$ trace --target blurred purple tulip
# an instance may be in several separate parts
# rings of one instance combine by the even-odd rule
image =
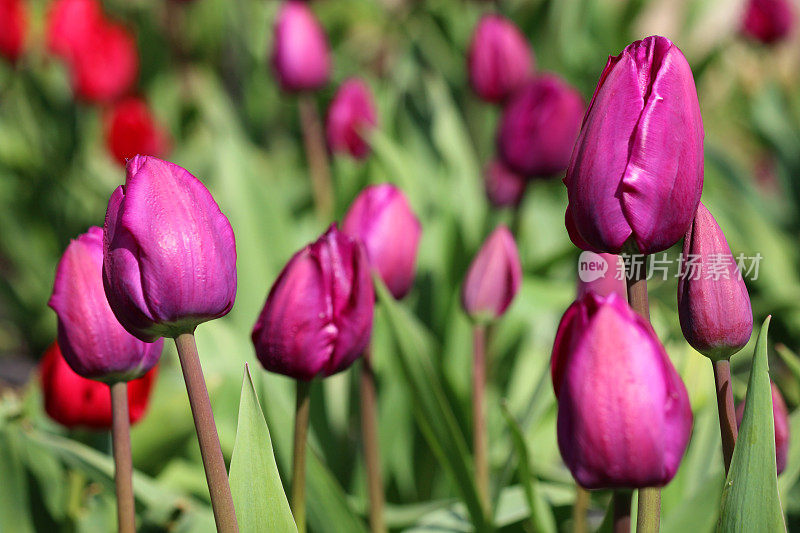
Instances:
[[[371,129],[377,125],[377,116],[374,102],[369,88],[362,80],[353,78],[346,81],[341,85],[329,107],[326,124],[326,134],[329,148],[333,152],[347,153],[357,159],[362,159],[369,155],[370,147],[364,136]]]
[[[233,306],[237,285],[235,240],[231,226],[205,186],[184,168],[153,157],[136,156],[128,161],[126,183],[115,190],[109,202],[104,229],[104,286],[112,310],[124,327],[140,339],[150,341],[162,336],[172,337],[193,331],[198,324],[227,314]]]
[[[320,239],[297,252],[286,265],[271,289],[263,309],[252,331],[252,338],[258,358],[266,370],[307,381],[319,376],[328,376],[346,369],[362,354],[368,344],[371,335],[374,305],[374,293],[368,262],[362,246],[354,239],[338,230],[334,224]]]
[[[682,331],[690,345],[713,360],[727,359],[742,348],[750,339],[753,327],[753,317],[749,295],[724,235],[715,219],[704,205],[699,203],[693,223],[685,237],[681,260],[682,272],[678,285],[678,308]]]
[[[414,282],[419,241],[421,236],[421,225],[401,190],[390,184],[368,186],[355,199],[343,220],[342,231],[362,242],[371,265],[377,272],[395,298],[399,299],[407,294]]]
[[[577,298],[580,299],[590,292],[605,297],[613,293],[618,294],[622,299],[627,299],[627,288],[624,276],[617,275],[621,272],[624,273],[624,267],[621,257],[614,254],[583,252],[579,259],[579,270],[577,292]],[[601,266],[600,270],[587,268],[593,263]]]
[[[58,315],[58,342],[65,359],[76,373],[83,377],[111,383],[139,378],[149,371],[159,360],[163,345],[162,338],[153,343],[142,342],[124,329],[112,312],[103,289],[103,230],[98,227],[93,227],[70,243],[60,261],[56,273],[53,293],[48,304]]]
[[[785,470],[788,458],[790,434],[790,430],[789,413],[784,400],[779,390],[773,382],[771,385],[774,426],[775,435],[777,475],[779,475]],[[736,408],[737,426],[740,426],[743,418],[745,403],[743,400]]]
[[[281,87],[288,92],[312,91],[323,87],[328,81],[331,68],[329,45],[324,31],[308,4],[298,0],[288,0],[281,5],[274,26],[274,38],[272,54],[272,66]]]
[[[497,140],[498,153],[507,165],[516,172],[527,177],[550,177],[566,171],[578,135],[585,106],[582,96],[572,87],[555,75],[547,74],[529,81],[513,94],[504,109],[498,129]]]
[[[462,288],[461,300],[463,308],[473,320],[482,321],[494,320],[503,315],[520,288],[522,272],[517,246],[511,233],[506,226],[501,225],[496,228],[486,240],[470,265]]]
[[[676,473],[689,440],[692,424],[692,413],[686,389],[650,324],[640,316],[615,292],[604,298],[596,293],[589,293],[568,308],[560,323],[554,344],[551,365],[554,389],[558,400],[557,435],[562,458],[579,484],[588,489],[657,487],[667,484]]]
[[[484,183],[487,196],[491,204],[497,208],[510,207],[517,207],[522,201],[527,184],[527,179],[511,170],[499,159],[495,159],[489,163],[484,174]]]
[[[788,0],[749,0],[746,6],[742,23],[742,31],[746,35],[765,44],[773,44],[787,38],[795,26],[795,16],[792,2]]]
[[[649,37],[630,45],[618,56],[609,58],[586,114],[565,180],[569,198],[568,217],[572,217],[574,243],[585,249],[619,254],[628,239],[632,239],[642,253],[648,254],[664,250],[675,244],[688,230],[701,195],[703,179],[703,126],[692,72],[682,53],[670,40],[662,37]]]

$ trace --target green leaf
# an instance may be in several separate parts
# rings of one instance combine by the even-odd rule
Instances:
[[[15,426],[8,425],[0,434],[0,531],[25,533],[34,531],[32,519],[30,512],[26,474],[21,460],[23,451],[22,444]]]
[[[246,362],[240,400],[237,434],[230,466],[230,483],[240,530],[250,532],[296,532],[297,530],[281,481],[274,455],[269,431],[255,391],[248,364]]]
[[[730,533],[760,531],[786,531],[777,485],[773,412],[767,353],[767,333],[771,317],[767,317],[763,324],[757,340],[749,382],[743,417],[728,476],[722,496],[721,511],[717,532]]]

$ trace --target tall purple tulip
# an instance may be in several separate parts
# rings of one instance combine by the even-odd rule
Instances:
[[[104,264],[103,281],[111,309],[125,328],[140,339],[150,341],[162,336],[175,337],[182,333],[192,333],[198,324],[227,314],[233,306],[237,284],[235,239],[231,226],[205,186],[186,170],[176,165],[153,157],[136,156],[128,161],[125,185],[115,190],[109,202],[104,228]]]
[[[701,195],[703,179],[703,126],[692,72],[682,53],[671,41],[663,37],[649,37],[630,45],[618,56],[609,58],[584,119],[580,134],[565,179],[569,200],[567,216],[573,226],[573,240],[578,247],[619,254],[628,240],[632,239],[642,253],[648,254],[664,250],[676,243],[688,230]]]
[[[789,413],[784,400],[779,390],[774,383],[771,383],[771,389],[775,437],[777,474],[779,475],[785,470],[788,458],[790,433],[790,428]],[[745,402],[741,401],[736,409],[737,426],[740,426],[743,418]]]
[[[414,282],[419,241],[421,236],[421,226],[407,199],[400,189],[390,184],[368,186],[355,199],[343,220],[342,231],[362,242],[371,265],[377,272],[395,298],[399,299],[407,294]]]
[[[509,207],[517,207],[522,201],[527,184],[527,179],[510,169],[499,159],[495,159],[489,163],[484,173],[484,184],[487,197],[492,205],[498,208]]]
[[[794,9],[790,0],[749,0],[746,5],[742,25],[742,31],[746,35],[765,44],[774,44],[787,38],[796,25]]]
[[[675,475],[689,440],[692,424],[692,414],[686,389],[649,323],[639,315],[615,292],[604,298],[596,293],[588,293],[566,310],[559,326],[554,345],[551,366],[554,388],[558,402],[557,434],[562,458],[579,484],[587,489],[656,487],[666,485]]]
[[[497,147],[499,155],[511,169],[526,177],[550,177],[565,171],[569,163],[571,154],[580,129],[581,119],[585,109],[584,101],[580,93],[554,74],[546,74],[529,81],[513,94],[504,109],[497,135]]]
[[[328,41],[323,29],[307,3],[297,0],[288,0],[281,5],[274,26],[274,38],[272,54],[272,66],[281,87],[288,92],[310,91],[317,90],[326,84],[330,76],[331,62]]]
[[[469,47],[467,59],[467,64],[470,86],[479,97],[490,102],[502,102],[524,83],[533,74],[535,61],[533,53],[526,39],[514,24],[502,16],[490,14],[483,17],[475,27]]]
[[[64,357],[74,371],[83,377],[110,383],[135,379],[145,374],[157,363],[162,351],[163,339],[151,343],[143,342],[126,331],[114,316],[104,293],[102,278],[103,252],[103,230],[98,227],[93,227],[70,243],[60,261],[56,273],[54,288],[49,304],[58,315],[58,342]]]
[[[286,265],[272,287],[265,304],[252,332],[252,339],[259,359],[265,369],[301,380],[308,381],[319,375],[328,376],[346,369],[362,354],[370,339],[374,307],[374,294],[369,265],[362,246],[354,239],[338,230],[334,224],[320,239],[297,252]]]
[[[329,107],[326,123],[326,135],[330,151],[346,153],[357,159],[364,159],[369,153],[371,148],[364,137],[377,123],[377,115],[372,95],[367,85],[361,79],[353,78],[346,81],[341,85]]]
[[[678,285],[678,308],[682,332],[691,346],[713,360],[727,359],[742,348],[750,339],[753,327],[753,316],[748,292],[725,237],[715,219],[704,205],[699,203],[693,223],[685,237],[682,256],[682,273]]]

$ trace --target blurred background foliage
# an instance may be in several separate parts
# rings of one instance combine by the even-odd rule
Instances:
[[[800,382],[791,350],[800,348],[800,181],[800,40],[765,47],[740,37],[741,1],[721,0],[500,0],[496,3],[453,0],[321,0],[312,4],[329,36],[335,57],[332,83],[315,97],[322,113],[341,80],[359,74],[373,89],[379,106],[379,128],[372,137],[373,155],[362,164],[339,156],[332,160],[338,218],[363,185],[389,181],[403,188],[423,223],[417,285],[400,307],[431,359],[424,378],[441,388],[462,437],[470,435],[470,324],[459,307],[458,292],[466,267],[485,235],[500,221],[514,225],[525,273],[522,290],[508,314],[491,333],[488,414],[497,527],[520,531],[532,517],[524,484],[534,483],[548,531],[569,530],[575,487],[559,456],[555,435],[555,403],[549,377],[549,355],[558,319],[574,297],[577,254],[562,225],[567,193],[559,180],[532,182],[518,214],[491,210],[483,194],[482,169],[492,156],[498,110],[477,100],[466,84],[465,50],[479,15],[496,9],[513,20],[531,41],[540,71],[557,71],[589,99],[607,58],[632,41],[650,34],[665,34],[683,50],[694,69],[706,131],[705,204],[715,214],[735,254],[762,255],[759,277],[749,283],[756,323],[773,313],[772,340],[787,347],[771,357],[772,374],[792,410],[800,401]],[[289,477],[294,383],[260,370],[248,335],[269,288],[290,255],[326,228],[313,211],[295,98],[280,92],[267,62],[277,1],[203,0],[182,3],[157,0],[105,0],[103,9],[135,31],[141,62],[138,88],[174,141],[168,159],[188,169],[206,183],[231,222],[237,238],[239,290],[231,315],[198,328],[198,341],[226,458],[233,448],[244,361],[251,365],[285,485]],[[102,531],[114,528],[115,512],[108,435],[60,429],[44,415],[34,373],[26,373],[55,336],[56,317],[47,306],[56,264],[69,239],[102,222],[109,195],[124,179],[124,170],[108,155],[103,139],[104,109],[74,101],[64,64],[44,53],[44,0],[30,0],[32,32],[25,56],[15,67],[0,63],[0,380],[0,531]],[[373,354],[378,379],[382,457],[388,504],[387,521],[393,530],[471,531],[458,489],[419,428],[417,402],[385,305],[376,316]],[[137,501],[143,531],[205,531],[214,527],[184,386],[172,344],[168,343],[148,415],[132,431]],[[663,531],[710,531],[715,527],[723,476],[711,365],[682,340],[676,310],[676,279],[651,282],[653,324],[686,383],[695,413],[694,436],[676,479],[663,491]],[[365,531],[365,480],[360,448],[356,378],[350,371],[316,383],[312,395],[309,524],[313,532]],[[800,526],[800,417],[794,412],[788,468],[778,480],[790,529]],[[753,344],[733,358],[737,399],[743,395]],[[589,525],[600,525],[610,494],[592,494]]]

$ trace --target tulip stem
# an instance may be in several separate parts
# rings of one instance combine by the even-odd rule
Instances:
[[[586,515],[590,500],[590,496],[588,491],[579,486],[576,486],[576,495],[572,513],[572,533],[587,533]]]
[[[361,400],[362,435],[366,467],[369,501],[369,517],[370,525],[372,533],[384,533],[386,529],[383,517],[383,486],[381,469],[377,422],[378,418],[376,393],[375,376],[370,360],[370,355],[367,351],[362,359],[361,370],[361,384],[360,388]]]
[[[660,510],[661,506],[660,489],[655,487],[639,488],[638,496],[637,533],[657,533],[660,528]]]
[[[489,477],[488,454],[488,439],[485,414],[486,362],[486,327],[481,324],[475,324],[473,331],[473,383],[472,398],[473,420],[473,447],[475,459],[475,466],[476,486],[485,511],[489,513]]]
[[[302,93],[298,98],[298,103],[303,137],[314,201],[318,217],[323,222],[328,222],[333,213],[333,191],[326,144],[322,127],[316,104],[312,96]]]
[[[132,461],[130,435],[130,425],[127,388],[127,382],[122,381],[109,385],[111,399],[112,413],[112,431],[113,453],[115,465],[115,480],[117,503],[119,533],[135,533],[135,508],[132,481]]]
[[[725,469],[727,475],[730,466],[734,448],[738,434],[733,396],[731,382],[730,364],[728,360],[722,360],[720,361],[712,361],[715,380],[721,437]]]
[[[630,521],[632,492],[624,490],[615,490],[612,497],[613,513],[613,533],[630,533]]]
[[[214,419],[211,405],[193,333],[183,333],[174,339],[180,360],[194,422],[212,504],[213,511],[218,532],[228,533],[239,532],[225,463]]]
[[[291,505],[298,533],[306,533],[306,509],[305,494],[306,478],[305,474],[306,466],[307,439],[310,410],[310,391],[311,381],[297,380],[295,420],[292,480]]]

